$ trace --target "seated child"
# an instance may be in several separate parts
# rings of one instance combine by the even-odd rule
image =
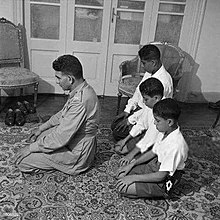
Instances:
[[[166,98],[156,103],[153,108],[153,112],[156,127],[160,133],[158,135],[154,145],[151,150],[147,151],[138,158],[127,165],[120,168],[119,169],[116,175],[118,179],[116,186],[120,193],[125,196],[132,198],[138,198],[143,197],[147,198],[166,197],[180,180],[182,172],[180,172],[184,169],[188,154],[188,147],[178,125],[178,121],[181,111],[176,101],[170,98]]]
[[[125,108],[123,112],[118,115],[112,123],[111,127],[113,136],[116,142],[124,138],[128,135],[131,128],[135,123],[136,125],[136,120],[129,120],[130,116],[135,112],[137,118],[137,113],[138,109],[145,107],[139,88],[140,84],[148,78],[153,77],[159,79],[163,85],[164,89],[164,98],[172,98],[173,94],[173,81],[171,76],[164,67],[160,58],[161,56],[160,51],[157,46],[149,44],[142,47],[138,52],[139,57],[144,70],[146,71],[141,81],[137,87],[133,96],[129,99]]]
[[[151,77],[142,82],[140,86],[140,91],[144,101],[145,107],[142,108],[142,112],[138,119],[136,124],[132,128],[128,136],[121,140],[116,143],[115,151],[120,154],[130,153],[126,157],[121,160],[124,162],[130,162],[139,151],[140,153],[142,147],[146,150],[152,145],[153,145],[157,135],[159,133],[154,123],[154,119],[152,109],[155,103],[161,100],[163,96],[163,91],[164,89],[162,83],[157,78]],[[140,147],[138,141],[143,138],[144,142],[140,140]],[[130,117],[135,117],[135,112],[134,114]]]

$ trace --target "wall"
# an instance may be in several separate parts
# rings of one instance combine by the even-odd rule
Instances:
[[[13,4],[13,0],[0,0],[0,6],[1,4],[0,11],[0,17],[4,17],[13,22],[14,22]]]
[[[193,102],[197,102],[212,101],[214,102],[220,100],[220,25],[219,27],[220,21],[220,0],[207,0],[205,13],[201,31],[197,53],[195,59],[199,66],[196,74],[192,77],[191,88],[191,92],[188,97],[188,101]]]

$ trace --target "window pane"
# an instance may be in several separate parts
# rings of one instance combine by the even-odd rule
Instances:
[[[59,29],[60,11],[60,7],[56,6],[55,6],[32,4],[31,7],[31,37],[35,38],[54,39],[59,39]]]
[[[159,11],[162,12],[173,12],[180,13],[184,13],[185,5],[168,4],[164,4],[160,3],[159,7]]]
[[[74,34],[74,40],[79,41],[83,41],[100,42],[101,40],[101,32],[102,22],[103,12],[102,10],[94,9],[79,8],[75,8],[75,22],[74,29],[75,27]]]
[[[116,28],[115,33],[115,37],[114,41],[115,43],[130,44],[140,44],[141,35],[142,31],[143,17],[143,13],[125,12],[117,12]]]
[[[157,25],[156,30],[155,37],[155,41],[165,41],[171,43],[175,44],[173,45],[178,45],[181,29],[183,18],[183,16],[171,15],[158,15]]]
[[[60,0],[31,0],[31,2],[38,2],[51,3],[60,3]]]
[[[186,2],[186,0],[163,0],[163,1],[176,2]]]
[[[135,0],[137,1],[133,0],[134,1],[128,0],[119,0],[118,3],[118,8],[134,9],[139,10],[144,10],[145,5],[145,1]]]
[[[103,0],[76,0],[75,3],[77,5],[82,5],[97,6],[103,6]]]

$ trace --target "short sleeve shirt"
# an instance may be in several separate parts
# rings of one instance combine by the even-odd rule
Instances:
[[[172,176],[176,170],[183,170],[185,166],[185,162],[187,158],[188,154],[188,146],[181,132],[180,131],[179,126],[177,129],[172,132],[164,139],[163,138],[164,134],[163,133],[159,133],[156,140],[152,150],[158,157],[158,161],[160,162],[160,166],[159,171],[166,171],[170,172],[171,177]]]
[[[137,87],[134,94],[132,98],[129,99],[124,111],[130,113],[132,109],[133,111],[138,106],[142,108],[145,106],[143,102],[143,99],[140,92],[139,88],[140,84],[148,78],[151,77],[158,78],[156,79],[160,80],[164,87],[164,97],[167,98],[172,98],[173,96],[173,83],[171,75],[167,72],[163,65],[162,65],[160,69],[155,73],[152,75],[147,72],[146,72],[141,81]]]

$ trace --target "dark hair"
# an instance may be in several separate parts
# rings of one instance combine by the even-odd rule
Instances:
[[[157,46],[149,44],[150,45],[146,45],[141,48],[138,52],[139,56],[141,60],[160,60],[160,51]]]
[[[155,96],[156,95],[161,95],[159,96],[163,97],[164,89],[163,85],[160,80],[156,79],[158,78],[151,77],[147,79],[140,84],[139,89],[142,95],[142,96],[147,95],[151,97]]]
[[[177,121],[181,113],[181,110],[178,104],[174,99],[170,98],[166,98],[159,101],[153,106],[153,114],[155,114],[157,116],[161,117],[165,119],[175,119],[173,120]]]
[[[54,60],[52,66],[55,71],[60,71],[65,74],[74,76],[77,79],[79,79],[83,77],[83,71],[82,66],[79,60],[75,56],[71,55],[63,55]]]

